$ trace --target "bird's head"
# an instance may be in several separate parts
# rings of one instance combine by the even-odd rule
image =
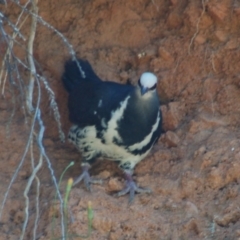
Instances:
[[[138,82],[138,84],[140,88],[141,94],[142,96],[147,93],[150,92],[152,92],[156,90],[157,81],[157,77],[152,73],[148,72],[146,72],[142,74]]]

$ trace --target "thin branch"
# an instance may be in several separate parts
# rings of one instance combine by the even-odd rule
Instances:
[[[11,28],[12,26],[12,28],[17,35],[25,41],[26,40],[24,36],[22,35],[20,31],[15,24],[14,24],[10,21],[8,21],[10,20],[1,13],[3,12],[0,12],[0,16],[1,22],[3,22],[2,19],[6,20],[6,21]]]
[[[21,5],[18,3],[16,3],[22,10],[34,16],[42,25],[47,27],[47,28],[51,30],[57,35],[61,38],[64,43],[68,47],[70,55],[72,56],[72,60],[76,61],[77,65],[82,76],[84,78],[86,77],[85,73],[82,69],[78,61],[77,60],[76,54],[74,50],[72,45],[68,42],[67,38],[60,32],[42,18],[41,16],[37,15],[33,12],[25,8]]]
[[[33,234],[33,239],[35,240],[36,238],[37,229],[38,225],[39,217],[39,201],[40,185],[40,181],[37,175],[35,176],[36,184],[36,206],[35,204],[36,210],[36,215],[34,223]],[[34,171],[35,165],[35,163],[33,149],[34,148],[33,139],[32,140],[30,150],[30,154],[31,160],[32,168]],[[42,154],[40,154],[39,161],[37,161],[42,163]],[[35,132],[34,135],[36,135]]]
[[[35,122],[37,113],[36,111],[33,118],[33,124],[31,126],[29,135],[28,140],[26,145],[25,150],[21,159],[12,177],[8,187],[4,196],[4,197],[0,210],[0,220],[1,218],[3,209],[5,205],[8,195],[13,183],[15,180],[26,158],[27,152],[28,152],[31,141],[32,136],[34,129]]]
[[[36,189],[37,189],[36,194],[36,215],[34,224],[33,233],[33,238],[34,240],[37,239],[36,232],[37,234],[37,230],[39,218],[39,204],[40,188],[40,181],[38,177],[36,175],[35,179],[37,184]],[[42,154],[40,154],[39,161],[42,161]]]
[[[44,131],[44,127],[45,128],[41,119],[41,112],[39,109],[38,112],[37,116],[38,122],[42,131],[39,132],[38,143],[39,148],[41,152],[45,158],[47,162],[48,167],[50,171],[52,179],[56,188],[57,194],[60,201],[60,208],[61,218],[61,222],[62,238],[65,239],[65,235],[64,214],[64,202],[62,198],[61,194],[59,190],[58,184],[55,176],[54,171],[52,167],[51,161],[50,160],[46,154],[45,149],[43,146],[42,141]]]
[[[191,39],[188,49],[188,54],[190,55],[191,50],[191,46],[192,46],[194,40],[199,32],[199,25],[203,15],[204,15],[204,14],[206,10],[205,7],[206,9],[205,4],[205,0],[202,0],[202,6],[203,8],[200,16],[197,21],[196,27],[196,31]],[[207,3],[208,0],[206,0]]]
[[[61,126],[60,116],[57,103],[56,103],[55,99],[55,95],[53,91],[50,87],[46,79],[43,76],[39,78],[43,83],[48,93],[50,100],[50,105],[53,111],[55,120],[56,120],[58,127],[59,137],[62,142],[65,142],[65,135],[62,130],[62,124]]]
[[[34,13],[34,15],[32,15],[32,21],[30,29],[30,34],[27,49],[28,56],[28,60],[30,67],[31,71],[30,72],[30,78],[29,83],[27,89],[26,103],[28,110],[28,111],[30,114],[33,110],[34,109],[32,104],[33,98],[34,85],[36,72],[36,69],[33,58],[33,45],[35,37],[37,24],[37,18],[35,17],[38,13],[37,0],[33,0],[32,3],[32,10]]]
[[[43,161],[42,160],[43,158],[41,153],[40,152],[40,156],[38,164],[33,170],[31,175],[27,183],[26,187],[24,191],[25,203],[26,203],[25,208],[25,217],[23,225],[22,232],[20,238],[20,240],[23,240],[25,235],[26,229],[28,223],[29,215],[29,201],[28,194],[33,181],[36,177],[37,172],[39,171],[42,166]],[[40,129],[40,132],[45,130]],[[39,111],[41,110],[36,110]],[[44,129],[44,126],[43,127]]]

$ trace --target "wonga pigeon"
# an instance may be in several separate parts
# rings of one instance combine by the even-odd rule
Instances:
[[[151,190],[141,188],[137,186],[132,177],[134,167],[139,162],[148,154],[154,144],[158,139],[161,133],[161,126],[162,120],[159,99],[156,91],[157,77],[153,74],[149,72],[142,73],[137,86],[119,84],[112,82],[103,81],[96,75],[88,61],[78,59],[77,61],[70,60],[65,63],[65,71],[62,77],[63,82],[66,89],[69,93],[68,104],[70,121],[74,124],[70,129],[69,134],[69,139],[77,148],[82,154],[82,174],[75,180],[75,184],[83,180],[87,188],[90,189],[90,184],[94,182],[88,172],[91,165],[97,157],[102,157],[119,163],[119,167],[124,171],[126,178],[126,187],[116,195],[120,196],[130,192],[129,202],[133,200],[135,192],[148,192]]]

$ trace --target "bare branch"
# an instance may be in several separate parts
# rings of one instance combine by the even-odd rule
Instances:
[[[35,17],[38,13],[37,0],[33,0],[32,3],[32,10],[34,13],[34,15],[32,15],[32,21],[30,30],[30,34],[28,44],[28,48],[27,46],[28,52],[28,59],[31,71],[30,70],[30,74],[29,79],[30,77],[29,83],[27,89],[26,103],[28,111],[30,114],[33,110],[33,106],[32,103],[33,99],[34,83],[35,80],[36,70],[35,64],[33,58],[33,45],[35,37],[37,24],[37,18]]]

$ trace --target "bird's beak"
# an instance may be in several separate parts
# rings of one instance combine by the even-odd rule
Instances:
[[[141,86],[141,94],[142,96],[146,93],[148,92],[148,88]]]

